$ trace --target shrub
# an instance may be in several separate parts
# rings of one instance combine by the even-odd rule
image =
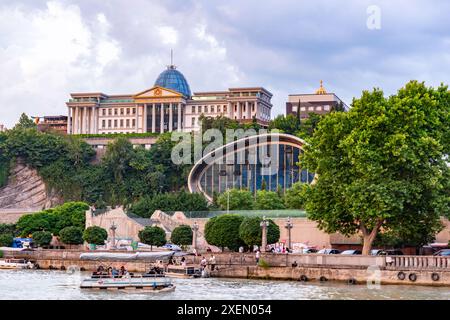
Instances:
[[[90,244],[103,245],[107,239],[108,235],[106,230],[100,227],[96,226],[91,226],[86,229],[83,234],[83,240]]]
[[[258,266],[264,268],[262,269],[267,269],[271,266],[263,259],[261,257],[258,263]]]
[[[190,226],[186,225],[180,225],[173,230],[171,236],[171,242],[178,245],[184,246],[192,244],[193,234],[193,232]]]
[[[72,245],[82,244],[83,242],[83,234],[82,230],[78,227],[72,226],[64,228],[60,232],[60,239],[63,243]]]
[[[50,232],[46,231],[37,231],[32,234],[33,242],[35,242],[38,246],[43,247],[41,246],[46,246],[50,244],[52,239],[52,235]]]
[[[138,235],[141,242],[145,244],[150,245],[152,250],[153,245],[154,246],[162,246],[167,243],[166,238],[166,236],[165,231],[161,228],[157,226],[148,226],[143,229],[144,230],[139,231]]]
[[[242,216],[233,214],[226,214],[219,216],[213,218],[208,221],[205,227],[205,238],[208,243],[222,248],[226,247],[230,249],[235,251],[245,243],[240,239],[239,234],[239,228],[244,218]]]

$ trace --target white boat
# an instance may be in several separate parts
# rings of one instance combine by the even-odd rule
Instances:
[[[173,291],[175,288],[170,278],[163,276],[158,276],[138,275],[118,277],[106,276],[96,276],[94,275],[89,278],[84,279],[81,283],[80,288],[85,289],[91,289],[130,290],[130,289],[137,290],[153,291],[162,292]]]
[[[165,274],[167,276],[175,278],[198,278],[202,276],[202,272],[200,268],[193,266],[184,266],[174,265],[170,265],[166,267]]]
[[[14,259],[10,258],[12,259],[6,259],[0,260],[0,269],[32,269],[34,268],[34,264],[27,260],[23,259]]]

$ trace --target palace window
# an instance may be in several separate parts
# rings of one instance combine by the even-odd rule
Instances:
[[[225,104],[223,107],[223,112],[227,112],[227,107]]]
[[[124,121],[122,118],[120,121],[120,127],[123,128],[124,122]]]
[[[133,115],[136,114],[136,108],[132,108],[132,113]]]
[[[126,114],[129,115],[130,113],[130,108],[126,108]]]
[[[325,111],[330,111],[330,105],[325,105],[324,108]]]
[[[108,109],[108,115],[112,115],[112,109]]]
[[[116,120],[114,120],[114,128],[117,128],[118,126],[118,121]]]
[[[314,107],[309,107],[308,110],[310,111],[314,111]]]
[[[122,107],[120,110],[120,114],[123,115],[124,115],[124,110]]]
[[[215,111],[215,106],[211,106],[211,112],[214,113]]]
[[[302,111],[306,111],[306,107],[301,107],[300,110]]]
[[[134,119],[132,119],[132,126],[135,127],[136,125],[136,120]]]
[[[201,106],[198,106],[197,109],[198,109],[198,113],[201,113]]]
[[[314,109],[317,111],[321,111],[322,109],[322,107],[320,106],[318,106]]]
[[[195,117],[192,117],[191,122],[191,126],[195,126]]]
[[[192,106],[191,109],[191,113],[195,114],[195,106]]]
[[[106,120],[102,120],[102,128],[105,128],[106,126]],[[104,110],[104,109],[103,108],[103,110]]]
[[[221,111],[221,107],[219,104],[217,107],[217,112],[220,113]]]
[[[112,120],[108,120],[108,128],[111,128],[112,126]]]
[[[114,111],[114,115],[118,115],[118,109],[115,108]]]
[[[106,116],[106,109],[102,109],[102,115],[105,116]]]
[[[204,106],[204,113],[208,113],[208,106]]]
[[[128,128],[130,125],[130,120],[128,119],[126,119],[126,127]]]

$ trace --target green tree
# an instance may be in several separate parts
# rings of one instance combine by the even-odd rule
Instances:
[[[78,227],[72,226],[64,228],[60,232],[60,239],[63,243],[71,245],[75,245],[82,244],[83,242],[83,234],[82,230]]]
[[[218,203],[223,210],[227,210],[229,205],[229,210],[249,210],[253,209],[254,205],[254,201],[252,193],[247,190],[231,189],[219,195],[218,199]]]
[[[290,114],[288,115],[279,115],[274,119],[270,122],[269,127],[270,130],[277,129],[284,133],[291,134],[296,134],[300,129],[300,120],[294,115]]]
[[[30,118],[24,113],[22,113],[20,117],[18,122],[13,129],[33,129],[37,128],[37,126],[34,121]]]
[[[305,203],[307,198],[307,194],[309,189],[309,184],[299,182],[292,184],[292,187],[287,190],[284,199],[286,208],[291,209],[304,209],[305,207]]]
[[[254,208],[258,210],[270,210],[285,209],[285,204],[284,206],[283,200],[278,194],[277,192],[263,190],[259,190],[256,195],[256,199]]]
[[[12,245],[13,241],[13,236],[10,234],[0,234],[0,247],[10,247]]]
[[[257,216],[253,217],[245,217],[241,224],[239,228],[239,236],[246,245],[251,246],[256,245],[261,247],[262,239],[262,228],[260,224],[263,221],[261,217]],[[272,244],[278,242],[280,237],[280,230],[278,225],[274,223],[270,218],[266,220],[270,222],[267,228],[267,243]]]
[[[179,226],[178,226],[172,231],[171,236],[171,242],[177,245],[184,246],[191,245],[192,243],[193,236],[193,232],[190,226],[186,225],[181,225]]]
[[[349,235],[361,232],[364,241],[363,254],[368,254],[377,235],[381,228],[384,232],[399,231],[405,235],[413,236],[420,227],[422,234],[434,235],[442,227],[439,219],[440,215],[449,215],[450,207],[448,183],[450,169],[445,161],[445,155],[449,153],[450,94],[444,85],[436,89],[428,88],[422,83],[411,81],[395,95],[385,99],[382,90],[364,91],[360,99],[354,99],[352,107],[348,113],[337,112],[329,114],[321,120],[301,160],[302,166],[318,174],[318,181],[312,185],[306,199],[306,208],[309,218],[318,222],[319,227],[329,233],[338,232]]]
[[[103,228],[96,226],[93,226],[86,228],[83,233],[83,240],[90,244],[103,245],[104,245],[108,237],[108,235],[107,231]]]
[[[40,247],[47,246],[51,243],[52,238],[52,234],[50,232],[46,231],[37,231],[32,234],[33,242],[40,246]]]
[[[158,246],[156,247],[162,246],[167,243],[166,239],[166,235],[165,231],[161,228],[157,226],[146,226],[143,230],[139,231],[138,235],[141,242],[143,243],[151,246],[151,251],[153,246]]]
[[[208,221],[205,226],[205,238],[208,243],[215,246],[222,248],[222,250],[226,247],[231,250],[235,251],[244,244],[239,235],[239,227],[243,221],[243,217],[239,215],[231,214],[225,214],[213,218]]]

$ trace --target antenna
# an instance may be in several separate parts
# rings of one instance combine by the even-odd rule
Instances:
[[[173,66],[173,49],[171,49],[171,66]]]

